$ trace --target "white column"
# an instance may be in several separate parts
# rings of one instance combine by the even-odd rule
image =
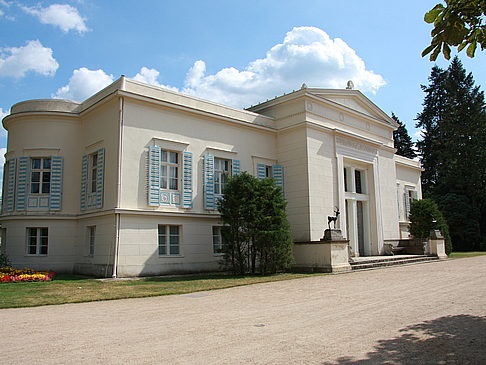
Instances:
[[[346,219],[345,214],[345,197],[344,166],[343,157],[340,155],[336,157],[337,163],[338,188],[337,190],[338,194],[338,206],[340,210],[341,214],[339,217],[337,227],[342,230],[343,237],[347,237],[346,227],[345,220]]]

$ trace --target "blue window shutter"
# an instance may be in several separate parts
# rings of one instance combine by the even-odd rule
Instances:
[[[88,166],[89,156],[87,155],[83,155],[82,160],[81,182],[80,199],[80,204],[81,210],[86,210],[87,206],[87,196],[88,174]]]
[[[261,180],[266,178],[266,165],[262,164],[257,164],[257,177],[260,181]]]
[[[236,175],[240,174],[241,170],[240,165],[240,160],[238,160],[234,159],[233,161],[232,159],[232,175]]]
[[[13,159],[9,159],[8,180],[7,193],[6,210],[10,212],[14,210],[15,185],[16,169],[16,158],[11,158]]]
[[[192,152],[183,152],[183,200],[182,204],[183,208],[191,208],[192,206]]]
[[[104,185],[104,172],[105,150],[104,148],[100,148],[99,150],[98,148],[98,157],[97,164],[98,162],[96,181],[96,208],[101,208],[103,207]]]
[[[214,185],[214,156],[206,155],[204,158],[204,208],[209,210],[213,210],[217,207],[215,206]]]
[[[161,148],[156,146],[149,146],[148,157],[148,206],[160,206],[160,176],[161,152]]]
[[[50,210],[61,210],[62,202],[62,178],[63,162],[63,158],[58,156],[54,156],[51,160],[52,161],[51,166],[51,175],[50,198]]]
[[[16,205],[16,209],[20,211],[26,209],[27,192],[29,184],[28,177],[29,179],[29,161],[30,161],[29,157],[20,157],[18,161],[18,171],[17,192]]]
[[[276,166],[272,166],[272,176],[275,181],[276,186],[280,187],[282,190],[283,192],[284,190],[284,168],[283,166],[275,165]]]

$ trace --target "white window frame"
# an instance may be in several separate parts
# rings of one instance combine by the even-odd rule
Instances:
[[[52,161],[51,157],[30,157],[30,167],[29,190],[29,195],[50,195],[52,174],[51,170],[52,166]],[[39,174],[39,181],[33,181],[34,174]],[[34,161],[39,160],[39,167],[34,169]],[[38,191],[34,193],[33,188],[34,184],[38,184]],[[48,176],[48,182],[44,181],[44,176]],[[45,167],[45,162],[49,161],[48,162],[48,167]],[[44,187],[48,186],[47,187],[46,191],[44,191]]]
[[[178,225],[166,225],[160,224],[157,228],[158,257],[182,257],[181,246],[182,226]]]
[[[213,254],[216,255],[223,255],[223,241],[222,230],[222,226],[212,226],[212,234]]]
[[[87,226],[87,238],[88,252],[88,256],[94,256],[95,251],[96,235],[96,226]]]
[[[224,188],[226,184],[227,180],[232,174],[232,159],[228,159],[215,157],[214,160],[214,192],[216,196],[222,196],[224,193]]]
[[[49,236],[48,231],[48,227],[26,227],[26,254],[29,256],[47,256],[49,247],[48,242],[49,241],[48,236]],[[35,245],[31,245],[31,238],[35,238]],[[35,253],[31,253],[31,247],[35,247]],[[43,244],[42,238],[45,238],[45,244]],[[45,246],[45,252],[41,249]],[[45,235],[42,234],[45,233]]]
[[[177,192],[181,191],[181,153],[178,151],[174,151],[165,149],[161,149],[160,162],[161,160],[160,177],[160,188],[162,191]],[[173,172],[175,172],[175,176],[171,176]],[[175,163],[173,158],[173,157],[175,157]],[[163,173],[165,168],[165,174]],[[175,181],[175,187],[173,186]]]

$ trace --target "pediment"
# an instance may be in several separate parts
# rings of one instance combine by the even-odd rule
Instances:
[[[356,90],[335,90],[313,89],[309,89],[308,93],[331,102],[373,118],[379,120],[379,121],[393,126],[398,127],[397,123],[384,112],[363,94]]]

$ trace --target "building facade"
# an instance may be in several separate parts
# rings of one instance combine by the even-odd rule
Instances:
[[[131,276],[218,270],[221,257],[221,225],[216,207],[217,199],[222,195],[226,176],[247,171],[260,178],[271,177],[282,187],[288,203],[287,212],[296,242],[319,241],[327,224],[327,218],[337,207],[341,213],[338,226],[349,240],[353,255],[380,255],[386,240],[408,237],[408,212],[411,200],[421,198],[420,167],[418,162],[395,155],[393,132],[397,124],[359,91],[304,88],[244,110],[228,107],[121,77],[111,85],[81,103],[63,100],[32,100],[15,104],[2,123],[9,133],[4,173],[3,206],[1,218],[3,246],[14,265],[101,276]]]

